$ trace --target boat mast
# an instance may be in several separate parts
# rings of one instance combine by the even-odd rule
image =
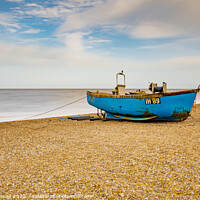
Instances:
[[[125,74],[123,73],[123,69],[122,71],[116,74],[116,85],[114,94],[117,95],[125,95]],[[119,76],[123,76],[124,78],[124,85],[119,84],[118,82],[118,78]]]

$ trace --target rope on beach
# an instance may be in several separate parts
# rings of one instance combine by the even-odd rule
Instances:
[[[62,108],[70,105],[82,100],[86,98],[88,96],[85,96],[79,99],[69,103],[56,108],[50,110],[39,114],[34,115],[24,118],[23,119],[23,120],[28,119],[39,116],[45,114],[50,113],[48,112],[53,112],[54,111]]]

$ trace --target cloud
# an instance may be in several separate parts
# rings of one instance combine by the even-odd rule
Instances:
[[[25,4],[25,6],[30,7],[35,7],[44,8],[42,6],[35,3],[29,3]]]
[[[64,77],[69,77],[69,80],[65,78],[63,83],[59,86],[63,87],[63,84],[78,87],[114,87],[115,79],[115,73],[123,69],[127,76],[127,87],[148,87],[148,81],[152,81],[160,83],[164,80],[174,87],[195,87],[199,84],[200,62],[200,56],[176,57],[171,59],[167,58],[154,61],[150,60],[145,60],[137,61],[130,58],[116,57],[109,57],[105,55],[95,53],[95,51],[87,52],[84,46],[84,37],[86,33],[79,33],[67,34],[66,40],[67,48],[51,48],[34,45],[16,45],[3,42],[0,42],[0,56],[1,54],[0,67],[1,71],[8,68],[12,71],[17,71],[17,69],[26,69],[29,76],[34,71],[35,74],[39,74],[43,77],[43,73],[47,73],[51,71],[51,76],[46,76],[50,85],[56,84],[54,76],[56,72],[58,77],[63,77],[63,72],[67,74]],[[44,83],[43,78],[38,79],[34,81],[43,85]],[[19,77],[15,76],[15,83]],[[14,87],[18,87],[17,83]],[[26,76],[25,71],[23,76]]]
[[[170,0],[166,1],[154,0],[99,0],[95,1],[91,0],[72,0],[62,1],[58,0],[45,3],[41,2],[27,3],[28,1],[21,6],[13,8],[10,13],[0,13],[0,25],[11,33],[16,33],[12,39],[19,45],[0,41],[0,69],[14,69],[20,73],[19,68],[26,69],[30,75],[34,69],[36,73],[52,71],[52,77],[49,77],[49,82],[53,81],[54,70],[59,78],[64,77],[65,81],[70,84],[63,71],[70,77],[74,84],[86,87],[108,87],[111,76],[115,77],[115,73],[123,69],[128,73],[126,77],[130,77],[129,87],[146,87],[148,81],[164,81],[171,82],[177,87],[189,84],[199,83],[199,68],[200,64],[199,49],[199,35],[200,3],[196,0]],[[174,38],[167,40],[135,40],[131,41],[132,38],[147,39],[167,38],[169,37]],[[55,26],[55,19],[58,25],[62,24],[54,35],[50,35]],[[42,46],[40,40],[49,39],[47,43],[51,45],[51,48]],[[37,34],[33,39],[32,35],[24,37],[18,33]],[[103,49],[94,47],[103,44],[109,48]],[[41,37],[39,33],[44,30],[38,29],[41,27],[45,30]],[[53,21],[54,23],[49,32],[47,31]],[[84,73],[87,72],[86,78],[82,79]],[[48,25],[42,26],[48,20]],[[64,43],[60,48],[60,41]],[[124,46],[130,41],[127,48]],[[50,44],[53,39],[54,41],[53,45]],[[73,70],[74,76],[70,75]],[[43,83],[42,77],[39,81]],[[27,19],[31,20],[27,24]],[[38,20],[42,24],[37,24]],[[123,43],[123,47],[119,45]],[[2,77],[4,73],[0,73]],[[114,45],[114,40],[117,41]]]
[[[77,33],[67,34],[66,36],[65,43],[69,51],[74,53],[75,52],[82,52],[84,49],[83,41],[82,39],[85,34],[80,32],[75,32]]]
[[[59,5],[70,8],[70,9],[74,9],[75,12],[75,10],[77,11],[81,9],[81,8],[92,7],[97,6],[103,4],[105,0],[104,1],[102,0],[84,0],[86,1],[80,0],[68,0],[67,2],[65,1],[59,1],[58,4]]]
[[[1,61],[1,66],[15,66],[13,67],[22,66],[33,66],[37,67],[41,66],[45,67],[46,66],[52,66],[54,62],[52,61],[58,56],[59,59],[59,50],[55,49],[53,50],[49,50],[43,47],[34,45],[28,45],[26,46],[11,44],[3,42],[0,42],[0,53],[2,57],[1,58],[0,63]]]
[[[188,52],[183,52],[183,48],[184,49],[187,51],[189,48],[189,46],[195,47],[195,45],[199,47],[200,43],[200,37],[194,37],[192,38],[179,38],[175,40],[170,41],[166,41],[163,43],[161,43],[153,45],[147,45],[138,47],[138,49],[147,49],[154,50],[158,49],[161,50],[167,49],[166,52],[167,55],[167,51],[173,52],[172,51],[172,50],[176,51],[175,49],[179,48],[179,52],[181,47],[182,49],[181,53],[187,55],[188,55]],[[193,52],[192,52],[193,54],[195,53]]]
[[[137,1],[127,0],[125,4],[123,0],[112,0],[105,3],[88,9],[84,12],[78,13],[73,13],[67,17],[67,19],[65,23],[59,29],[61,32],[78,30],[90,27],[97,26],[102,26],[110,24],[117,23],[119,19],[120,20],[121,16],[123,18],[124,16],[129,14],[138,8],[145,0]]]
[[[89,37],[87,42],[89,43],[87,44],[103,43],[111,43],[111,40],[97,39],[91,36]]]
[[[166,1],[150,0],[142,0],[138,1],[126,0],[126,2],[123,0],[110,0],[105,3],[91,7],[81,12],[76,12],[72,13],[67,16],[66,20],[58,30],[60,32],[77,31],[84,30],[90,28],[91,30],[95,28],[105,28],[105,27],[119,31],[129,35],[136,38],[158,38],[169,37],[186,36],[195,34],[195,35],[199,34],[200,30],[199,24],[200,14],[199,10],[200,8],[200,0],[193,0],[189,1],[185,0],[170,0]]]
[[[13,15],[8,13],[0,13],[0,25],[4,27],[8,28],[12,27],[11,28],[19,29],[22,27],[17,23],[17,19],[16,16]]]
[[[170,24],[165,24],[155,21],[156,22],[151,21],[149,22],[142,23],[135,27],[131,28],[129,33],[132,37],[137,38],[144,38],[148,39],[159,38],[173,37],[175,36],[182,35],[182,30],[181,30],[177,27],[174,26]]]
[[[41,32],[41,30],[39,29],[30,29],[25,31],[19,32],[21,33],[32,34],[36,34]]]
[[[19,3],[20,2],[24,2],[24,0],[5,0],[9,2],[14,2]]]
[[[200,56],[190,56],[186,57],[180,57],[172,59],[173,63],[180,67],[182,69],[186,68],[187,70],[189,65],[190,66],[191,66],[190,70],[197,69],[200,71],[200,67],[199,69],[200,63]]]
[[[8,28],[7,31],[9,31],[11,33],[16,33],[18,31],[16,29],[12,28]]]
[[[34,16],[38,17],[49,18],[61,18],[68,13],[69,13],[73,12],[69,9],[62,6],[56,5],[58,6],[47,7],[34,3],[29,3],[25,4],[26,8],[24,10],[25,14]]]
[[[94,45],[102,43],[110,43],[111,41],[109,40],[97,39],[91,36],[90,35],[87,39],[83,38],[91,34],[90,33],[90,32],[77,32],[73,33],[69,33],[61,37],[65,39],[62,39],[62,42],[63,40],[68,50],[69,51],[75,53],[79,52],[83,52],[87,50],[88,48],[92,48],[94,47],[90,45]]]

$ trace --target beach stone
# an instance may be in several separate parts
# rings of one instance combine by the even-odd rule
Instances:
[[[148,123],[143,123],[111,121],[77,121],[66,119],[57,118],[0,123],[0,195],[20,195],[24,195],[25,199],[36,199],[37,195],[51,199],[58,199],[62,196],[69,199],[110,199],[199,199],[200,181],[199,173],[200,167],[200,147],[198,138],[200,138],[200,105],[197,105],[196,109],[187,120],[178,123],[166,122],[158,123],[154,122]]]

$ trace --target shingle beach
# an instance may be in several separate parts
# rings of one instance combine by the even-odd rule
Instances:
[[[200,199],[200,105],[198,104],[188,119],[182,122],[139,123],[124,121],[77,121],[59,117],[24,121],[20,121],[0,123],[0,199],[18,198],[31,199],[136,199]]]

